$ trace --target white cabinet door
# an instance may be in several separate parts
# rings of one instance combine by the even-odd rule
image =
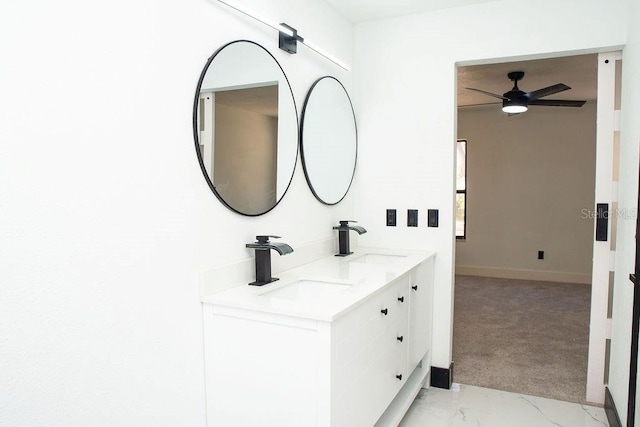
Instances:
[[[408,363],[411,368],[415,368],[423,358],[431,346],[432,316],[433,272],[433,259],[429,259],[420,265],[412,274],[410,306],[409,333],[410,338],[409,347],[409,358]]]
[[[238,427],[249,426],[274,427],[316,427],[321,425],[319,407],[328,391],[321,384],[322,379],[328,376],[328,372],[321,372],[323,353],[321,331],[294,325],[288,326],[215,314],[211,305],[206,305],[204,314],[207,318],[205,334],[207,363],[205,372],[207,383],[207,425],[212,426]]]

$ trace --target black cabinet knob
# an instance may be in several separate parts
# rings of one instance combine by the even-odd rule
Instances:
[[[410,287],[412,288],[412,289],[416,291],[417,291],[418,287],[417,285],[414,285]]]
[[[403,336],[399,336],[398,338],[397,336],[397,340],[400,342],[403,342]]]
[[[402,374],[398,374],[397,376],[396,374],[396,378],[401,381],[402,379]]]
[[[386,308],[384,309],[382,309],[381,312],[383,314],[386,316],[388,313],[388,309]]]
[[[404,302],[404,296],[400,296],[402,297],[398,297],[397,300],[402,303]]]

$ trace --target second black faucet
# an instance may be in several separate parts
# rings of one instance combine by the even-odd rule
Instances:
[[[341,220],[339,226],[334,226],[333,229],[338,230],[339,234],[339,253],[335,255],[343,257],[354,253],[350,251],[350,247],[349,232],[351,230],[356,231],[359,235],[363,234],[367,232],[365,228],[358,226],[349,225],[350,221],[352,223],[358,222],[353,220]]]

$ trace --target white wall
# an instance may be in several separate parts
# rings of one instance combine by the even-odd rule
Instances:
[[[618,227],[616,247],[616,260],[612,317],[612,330],[609,379],[609,386],[623,425],[626,425],[626,419],[630,353],[633,292],[633,286],[628,278],[634,269],[636,221],[638,197],[638,172],[640,133],[640,79],[640,29],[637,24],[637,18],[640,14],[640,2],[630,0],[627,15],[628,33],[626,46],[623,51],[622,92],[620,146],[620,173],[618,206],[621,213],[618,217]],[[639,416],[640,408],[636,407],[636,425],[640,420]]]
[[[205,425],[202,323],[197,276],[199,270],[254,256],[244,245],[260,233],[276,233],[294,247],[335,235],[330,227],[340,219],[353,218],[351,197],[336,207],[326,207],[317,202],[308,189],[299,163],[289,192],[274,210],[260,218],[241,217],[222,206],[206,185],[196,160],[190,116],[197,80],[207,59],[219,45],[241,38],[260,42],[277,57],[291,81],[299,113],[308,87],[320,76],[332,73],[350,89],[352,76],[301,46],[295,57],[278,50],[276,32],[231,12],[214,1],[135,0],[108,2],[30,0],[0,3],[0,37],[2,41],[0,127],[0,425]],[[243,1],[264,16],[296,26],[304,36],[350,63],[352,27],[317,0]]]
[[[456,242],[455,272],[485,276],[584,283],[590,284],[593,252],[593,219],[595,180],[596,103],[590,102],[579,108],[531,107],[526,113],[510,117],[502,112],[499,106],[459,109],[458,114],[458,138],[467,139],[467,238]],[[546,252],[543,260],[538,259],[538,250]]]
[[[433,365],[448,368],[451,357],[453,299],[454,219],[454,153],[456,134],[455,90],[456,64],[467,65],[490,61],[503,62],[507,59],[532,59],[550,55],[565,56],[569,53],[584,53],[602,50],[615,50],[626,41],[626,0],[604,2],[597,0],[539,0],[508,0],[361,24],[355,29],[355,50],[356,60],[355,101],[359,108],[360,166],[357,173],[356,217],[370,230],[370,244],[431,249],[438,251],[435,270],[435,319]],[[409,229],[404,225],[408,208],[418,208],[421,214],[419,229]],[[430,208],[440,209],[440,228],[425,228],[426,212]],[[384,221],[386,208],[399,208],[399,227],[387,228]],[[508,25],[509,34],[505,36],[505,22],[510,23],[516,19],[517,25]]]

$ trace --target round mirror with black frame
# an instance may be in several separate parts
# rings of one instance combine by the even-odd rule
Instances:
[[[258,216],[270,211],[279,203],[291,184],[297,159],[299,132],[297,110],[291,87],[282,67],[270,52],[255,42],[244,40],[237,40],[220,47],[208,60],[198,81],[193,110],[193,128],[197,157],[206,182],[219,200],[230,209],[243,215]]]
[[[357,158],[357,133],[354,110],[349,96],[346,90],[339,80],[331,76],[326,76],[317,80],[310,89],[305,100],[302,115],[300,135],[301,156],[306,179],[313,194],[321,202],[328,205],[334,205],[340,202],[348,192],[354,176]]]

